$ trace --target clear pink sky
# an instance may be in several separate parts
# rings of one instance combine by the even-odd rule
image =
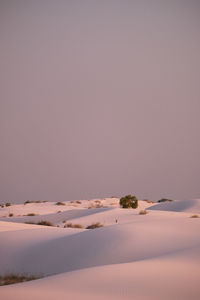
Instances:
[[[200,1],[194,0],[187,1],[117,0],[75,0],[63,1],[39,0],[25,1],[0,0],[0,102],[1,138],[0,157],[1,161],[0,202],[8,201],[17,202],[28,200],[65,200],[112,196],[119,196],[129,193],[135,194],[140,198],[150,198],[156,200],[162,197],[183,199],[200,197],[200,19]]]

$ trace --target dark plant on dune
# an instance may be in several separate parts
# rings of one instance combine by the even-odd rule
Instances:
[[[63,202],[57,202],[56,205],[67,205]]]
[[[34,213],[28,213],[27,216],[36,216],[36,214]]]
[[[21,275],[17,274],[6,274],[8,275],[0,276],[0,286],[12,284],[28,281],[35,280],[40,278],[43,276],[37,276],[22,274]]]
[[[164,198],[161,199],[156,202],[162,203],[163,202],[170,202],[175,201],[170,199]]]
[[[138,200],[136,196],[128,195],[125,196],[121,198],[120,199],[120,206],[123,208],[131,208],[136,209],[138,206]]]
[[[146,215],[148,213],[147,210],[143,209],[145,210],[141,210],[139,213],[139,215]]]
[[[25,224],[39,225],[50,226],[56,226],[54,224],[50,222],[45,220],[42,220],[36,223],[31,221],[29,221],[25,222]]]
[[[95,222],[97,223],[94,223],[86,227],[86,229],[93,229],[103,227],[103,225],[99,222]]]
[[[64,228],[74,228],[81,229],[84,227],[80,224],[76,224],[68,223],[64,225]]]

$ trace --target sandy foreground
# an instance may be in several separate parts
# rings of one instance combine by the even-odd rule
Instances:
[[[150,203],[140,200],[138,209],[123,209],[119,207],[119,199],[115,198],[100,199],[65,202],[65,205],[58,205],[54,202],[21,204],[0,208],[0,275],[25,273],[29,275],[41,276],[43,278],[37,280],[0,287],[0,299],[5,300],[17,299],[21,300],[82,299],[112,299],[153,300],[157,299],[176,300],[200,300],[200,218],[190,218],[194,215],[200,215],[200,199],[159,203]],[[27,222],[36,223],[43,220],[51,222],[54,226],[47,226],[27,224]],[[87,226],[98,222],[104,226],[94,229],[86,229]],[[145,216],[138,213],[145,209],[149,212]],[[81,228],[75,228],[67,227],[71,222],[71,226],[78,224]],[[29,214],[36,214],[33,216],[26,216]]]

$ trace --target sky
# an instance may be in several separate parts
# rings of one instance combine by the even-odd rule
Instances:
[[[154,0],[55,0],[0,0],[0,143],[0,202],[19,203],[28,200],[40,200],[59,201],[117,196],[132,194],[141,199],[157,200],[163,197],[175,199],[185,199],[200,198],[200,55],[200,1],[196,0],[185,1],[181,0],[158,1]]]

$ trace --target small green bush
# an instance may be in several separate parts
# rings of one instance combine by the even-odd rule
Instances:
[[[138,206],[138,200],[136,196],[129,195],[125,195],[127,196],[120,198],[120,206],[123,208],[131,208],[136,209]]]

